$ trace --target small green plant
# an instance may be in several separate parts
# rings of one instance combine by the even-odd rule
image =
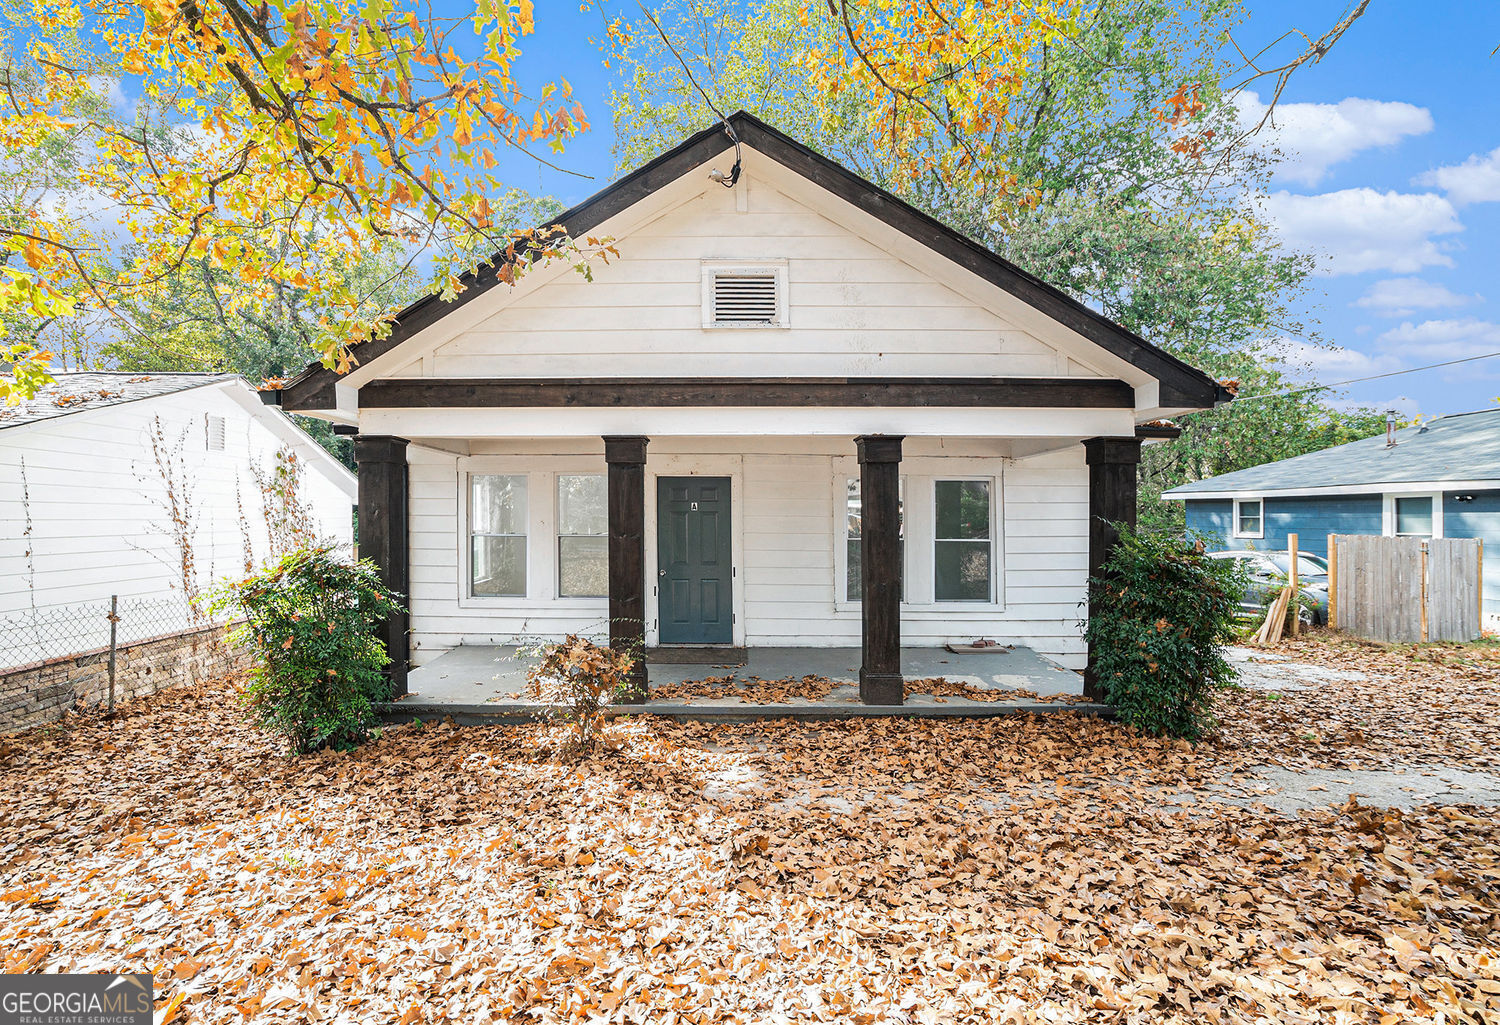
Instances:
[[[534,651],[539,660],[527,672],[527,696],[551,707],[554,713],[572,722],[572,734],[561,753],[568,757],[579,757],[591,752],[602,730],[604,707],[615,693],[630,687],[630,672],[636,661],[633,655],[593,643],[576,635],[569,635],[562,642],[545,645]]]
[[[240,582],[226,584],[214,595],[211,606],[215,611],[232,610],[246,621],[235,639],[250,646],[256,658],[244,699],[258,728],[283,736],[293,754],[303,754],[326,747],[346,749],[367,739],[376,725],[372,703],[389,698],[390,686],[382,671],[390,661],[383,644],[375,635],[376,625],[400,609],[399,599],[384,587],[372,562],[343,562],[329,545],[293,550],[267,569]]]
[[[1214,691],[1233,685],[1237,673],[1225,658],[1224,647],[1236,639],[1235,623],[1239,598],[1247,585],[1243,569],[1232,560],[1208,559],[1202,539],[1140,533],[1120,524],[1120,538],[1101,574],[1090,581],[1090,616],[1087,626],[1095,679],[1123,720],[1148,734],[1197,740],[1213,726],[1211,708]]]

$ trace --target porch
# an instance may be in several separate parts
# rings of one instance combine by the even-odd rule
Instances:
[[[830,672],[793,664],[747,667],[741,678],[821,677],[854,683],[864,706],[898,706],[918,696],[906,682],[951,675],[922,663],[923,653],[985,637],[1040,655],[1067,670],[1082,670],[1087,662],[1081,623],[1087,579],[1112,540],[1109,523],[1133,518],[1135,464],[1142,437],[1069,437],[1021,416],[1008,422],[990,411],[988,423],[963,436],[682,435],[533,438],[359,436],[361,553],[387,570],[391,586],[410,595],[411,616],[386,624],[398,696],[408,693],[406,670],[420,672],[454,648],[522,644],[578,632],[629,650],[688,644],[713,648],[715,663],[727,663],[735,650],[828,650]],[[635,679],[650,701],[665,699],[657,690],[716,674],[642,663]],[[846,692],[824,692],[820,699],[853,701]]]
[[[869,705],[861,702],[858,688],[861,650],[853,647],[751,647],[736,661],[681,663],[649,658],[650,693],[645,703],[611,706],[611,714],[655,714],[679,719],[736,720],[771,718],[830,719],[869,716],[935,717],[990,716],[1067,710],[1082,714],[1111,716],[1113,710],[1085,699],[1082,676],[1023,646],[968,653],[928,647],[902,648],[901,659],[907,690],[904,704]],[[381,717],[390,723],[450,717],[461,724],[506,723],[535,719],[546,707],[525,698],[525,678],[535,659],[512,645],[459,645],[408,674],[408,695],[381,707]]]

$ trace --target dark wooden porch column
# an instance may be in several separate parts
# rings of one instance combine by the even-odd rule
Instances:
[[[358,487],[358,557],[374,562],[379,568],[382,581],[406,606],[409,600],[408,486],[407,440],[398,437],[357,435],[354,440]],[[392,663],[384,670],[393,684],[395,697],[407,694],[409,612],[392,613],[379,632]]]
[[[1137,521],[1137,465],[1140,459],[1141,440],[1137,438],[1102,437],[1086,440],[1084,444],[1089,473],[1089,574],[1092,578],[1100,573],[1118,539],[1114,523],[1124,523],[1134,528]],[[1093,673],[1093,651],[1090,649],[1085,676],[1085,695],[1096,700],[1102,700],[1103,696]]]
[[[869,435],[856,437],[861,485],[861,540],[862,659],[859,677],[860,698],[865,704],[896,705],[904,704],[904,685],[900,661],[900,523],[899,476],[903,436]]]
[[[644,575],[645,489],[644,470],[648,438],[637,436],[604,436],[605,456],[608,470],[607,487],[608,494],[609,638],[611,648],[632,653],[637,658],[631,674],[632,693],[626,700],[635,703],[645,702],[647,690],[647,669],[645,661],[645,579]]]

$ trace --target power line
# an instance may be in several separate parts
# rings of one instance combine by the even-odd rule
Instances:
[[[1458,359],[1435,363],[1417,367],[1325,384],[1320,384],[1278,392],[1239,397],[1233,401],[1240,402],[1270,398],[1293,396],[1310,392],[1327,390],[1351,384],[1383,379],[1427,370],[1467,363],[1500,356],[1500,351]]]
[[[736,160],[731,172],[726,176],[713,178],[726,187],[731,188],[736,184],[740,173],[742,158],[740,139],[728,119],[699,84],[687,62],[673,44],[653,11],[647,8],[644,0],[636,0],[642,12],[651,21],[666,48],[670,51],[684,71],[688,80],[710,109],[719,119],[725,131],[734,142],[736,151]]]

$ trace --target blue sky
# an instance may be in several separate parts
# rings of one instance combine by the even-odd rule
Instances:
[[[1500,5],[1486,0],[1447,0],[1433,4],[1377,0],[1320,64],[1298,70],[1283,96],[1273,141],[1291,157],[1273,184],[1265,209],[1289,243],[1320,254],[1303,320],[1323,339],[1342,347],[1332,352],[1308,348],[1304,338],[1281,341],[1292,364],[1310,363],[1304,377],[1327,383],[1500,350],[1500,116],[1500,58],[1489,54],[1500,42]],[[569,204],[590,194],[613,178],[613,133],[607,99],[610,76],[589,37],[602,34],[599,12],[580,12],[576,2],[538,4],[538,33],[523,42],[526,79],[561,73],[571,81],[595,127],[570,145],[560,162],[595,178],[591,181],[556,174],[519,159],[508,162],[508,183],[551,193]],[[1343,390],[1344,400],[1430,415],[1489,407],[1500,394],[1500,358],[1354,385]],[[1250,0],[1251,20],[1235,34],[1245,49],[1269,42],[1291,26],[1319,35],[1345,11],[1345,0]],[[613,11],[633,14],[635,5],[615,3]],[[1268,93],[1269,79],[1250,87]]]

